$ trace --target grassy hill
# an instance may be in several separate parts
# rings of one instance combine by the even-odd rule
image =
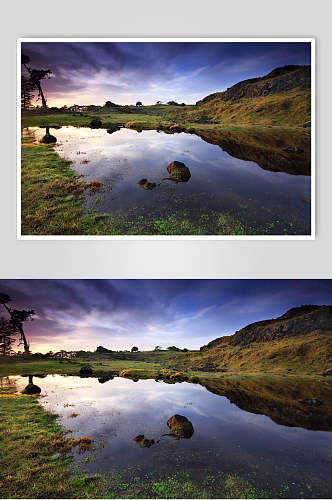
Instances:
[[[311,97],[310,84],[311,75],[310,66],[286,66],[281,68],[277,68],[267,75],[239,82],[225,91],[212,94],[197,102],[195,107],[173,110],[166,116],[173,117],[179,122],[184,121],[206,123],[214,123],[233,124],[302,126],[311,119],[310,102]]]
[[[332,306],[313,306],[309,305],[290,309],[283,315],[275,319],[265,320],[248,325],[231,336],[217,338],[201,348],[201,355],[192,355],[188,360],[188,368],[204,371],[247,372],[283,373],[320,374],[332,366]]]

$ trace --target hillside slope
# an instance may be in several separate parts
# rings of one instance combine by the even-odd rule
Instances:
[[[306,305],[291,309],[278,318],[256,322],[245,327],[230,336],[217,338],[201,348],[200,354],[192,354],[184,361],[183,368],[205,372],[217,371],[257,373],[255,372],[274,373],[322,374],[326,370],[332,367],[332,306],[324,306]]]
[[[250,324],[228,337],[221,337],[212,341],[207,345],[202,347],[201,350],[208,350],[219,346],[220,347],[227,344],[235,346],[239,345],[246,346],[253,343],[262,342],[268,342],[288,337],[292,337],[309,333],[319,330],[324,331],[332,331],[332,306],[303,305],[303,306],[292,308],[280,317],[261,321]]]
[[[188,121],[202,123],[247,124],[301,126],[310,121],[311,95],[311,66],[285,66],[275,69],[265,76],[242,81],[237,83],[225,91],[211,94],[196,103],[196,106],[189,109],[178,110],[175,118],[179,120],[184,119]]]

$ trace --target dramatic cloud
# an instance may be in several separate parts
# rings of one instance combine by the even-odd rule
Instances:
[[[231,334],[251,322],[278,316],[291,307],[307,304],[332,304],[332,280],[0,280],[0,292],[9,294],[12,298],[12,306],[16,308],[34,308],[38,317],[32,322],[25,324],[33,352],[64,349],[73,350],[84,349],[93,350],[99,345],[114,349],[128,349],[135,345],[142,349],[150,349],[156,346],[176,345],[180,347],[197,348],[219,336]]]
[[[30,57],[33,67],[46,69],[50,68],[53,72],[52,78],[44,82],[49,105],[94,104],[104,104],[107,99],[122,104],[133,104],[139,99],[145,104],[152,104],[159,100],[163,101],[174,100],[179,102],[194,103],[210,93],[223,90],[241,80],[266,74],[276,67],[288,64],[310,64],[310,44],[302,42],[229,42],[218,43],[196,42],[68,42],[23,42],[22,51]]]

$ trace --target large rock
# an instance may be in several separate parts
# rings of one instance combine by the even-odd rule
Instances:
[[[168,419],[167,424],[170,429],[170,433],[179,439],[182,438],[191,438],[194,432],[194,429],[191,422],[184,416],[176,414]]]
[[[41,388],[36,385],[32,383],[30,383],[20,392],[23,394],[33,395],[34,394],[38,394],[41,392]]]
[[[191,176],[189,168],[183,163],[178,161],[173,161],[168,165],[167,169],[169,173],[171,179],[178,182],[187,182],[190,178]]]
[[[93,371],[91,367],[92,366],[86,365],[85,365],[81,367],[79,372],[81,376],[82,375],[92,375]]]
[[[96,118],[97,119],[92,119],[90,123],[90,127],[93,128],[100,128],[102,126],[102,122],[101,120]]]
[[[43,137],[40,141],[41,143],[48,144],[53,144],[57,142],[57,138],[54,136],[50,134],[47,134],[43,136]]]

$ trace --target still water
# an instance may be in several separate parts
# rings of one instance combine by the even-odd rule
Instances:
[[[49,375],[42,378],[34,377],[34,381],[41,389],[40,401],[46,410],[59,414],[59,421],[65,429],[70,430],[73,437],[90,436],[94,441],[93,452],[89,454],[76,454],[76,462],[89,471],[105,473],[118,469],[123,471],[131,467],[139,467],[142,473],[159,470],[161,475],[184,470],[197,479],[213,472],[239,473],[254,480],[260,487],[278,492],[286,483],[289,488],[285,497],[315,497],[332,498],[332,415],[323,412],[323,406],[317,408],[293,407],[290,403],[266,402],[262,411],[262,399],[257,402],[232,386],[227,392],[218,390],[218,382],[206,387],[197,384],[179,383],[171,385],[153,380],[134,381],[117,377],[109,381],[71,376]],[[189,439],[176,439],[169,435],[167,421],[174,413],[187,417],[193,425],[194,433]],[[132,439],[142,433],[149,439],[154,439],[155,443],[150,448],[142,448]],[[20,391],[27,383],[27,377],[10,377]],[[330,386],[326,384],[324,400],[326,406],[331,400]],[[295,404],[298,392],[296,385],[291,390]],[[308,491],[308,483],[312,489]]]
[[[303,137],[294,137],[288,132],[281,141],[270,132],[268,138],[259,134],[249,138],[249,145],[241,143],[244,139],[233,134],[230,138],[216,132],[200,136],[186,133],[172,134],[154,130],[137,131],[124,128],[115,131],[68,126],[49,130],[57,139],[56,149],[61,156],[72,161],[74,169],[88,181],[97,180],[104,184],[104,193],[85,197],[87,207],[101,213],[141,214],[145,217],[165,217],[169,215],[183,213],[194,222],[202,215],[210,215],[214,213],[224,213],[240,219],[248,227],[252,234],[310,234],[310,139]],[[180,161],[190,170],[190,177],[176,182],[170,178],[167,166],[174,161]],[[31,127],[23,132],[34,134],[38,141],[45,133],[45,128]],[[137,183],[144,178],[151,184],[149,189]],[[297,152],[291,150],[301,144]]]

